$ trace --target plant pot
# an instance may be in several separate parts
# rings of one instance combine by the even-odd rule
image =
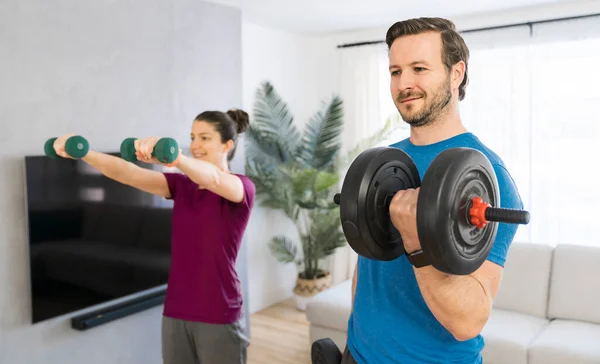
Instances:
[[[301,277],[301,274],[298,275],[295,286],[293,290],[295,303],[298,310],[305,311],[307,303],[315,296],[331,287],[332,279],[330,272],[323,272],[313,279],[305,279]]]

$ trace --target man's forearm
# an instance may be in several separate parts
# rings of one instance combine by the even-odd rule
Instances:
[[[431,266],[419,268],[414,268],[416,278],[425,302],[438,321],[458,340],[465,341],[478,335],[487,321],[492,305],[492,299],[490,295],[476,278],[470,275],[463,276],[449,275],[439,271]]]

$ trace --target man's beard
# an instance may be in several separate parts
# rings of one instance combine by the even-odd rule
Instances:
[[[421,127],[430,125],[444,112],[447,105],[451,103],[452,94],[450,82],[450,77],[437,88],[433,92],[431,98],[432,99],[426,98],[422,110],[412,114],[403,114],[401,110],[401,101],[409,98],[418,97],[424,97],[424,93],[413,92],[403,93],[399,94],[396,100],[396,105],[404,121],[413,127]],[[407,108],[410,112],[415,106],[409,104]]]

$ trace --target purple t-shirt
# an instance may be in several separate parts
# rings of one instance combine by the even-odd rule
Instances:
[[[255,186],[248,177],[237,174],[244,186],[244,200],[240,203],[234,203],[210,191],[202,189],[185,175],[178,173],[164,173],[174,202],[172,221],[171,262],[163,315],[171,318],[215,324],[229,324],[239,319],[242,314],[243,297],[235,266],[243,235],[248,223],[255,196]]]

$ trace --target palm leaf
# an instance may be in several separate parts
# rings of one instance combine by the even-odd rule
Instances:
[[[298,151],[298,155],[304,164],[310,168],[323,169],[333,164],[336,156],[341,147],[341,134],[343,130],[343,101],[335,95],[328,104],[323,103],[322,107],[309,121],[306,125],[303,136],[303,142]]]
[[[346,245],[346,240],[342,230],[341,231],[339,209],[332,209],[323,211],[315,210],[311,211],[310,217],[311,219],[311,240],[319,243],[314,245],[314,250],[312,253],[315,259],[322,259],[327,257],[334,253],[335,250]]]
[[[280,148],[277,137],[272,137],[272,134],[266,133],[261,133],[260,126],[256,126],[250,125],[246,132],[245,145],[246,159],[254,161],[260,161],[264,163],[267,170],[274,169],[278,167],[282,162]]]
[[[283,164],[295,157],[295,152],[301,140],[300,135],[294,124],[294,120],[287,105],[269,82],[264,82],[258,89],[256,93],[256,101],[254,105],[254,118],[251,128],[252,141],[260,141],[259,148],[263,148],[263,152],[270,154]]]
[[[294,193],[294,199],[299,202],[313,199],[313,192],[314,192],[312,187],[314,184],[319,171],[315,169],[297,169],[291,172],[290,178]]]
[[[326,191],[338,183],[339,179],[339,175],[335,173],[319,172],[315,178],[314,185],[314,189],[317,193]]]
[[[281,174],[281,170],[272,166],[269,161],[257,160],[246,160],[246,174],[254,183],[256,187],[256,194],[259,195],[271,192],[272,188],[276,185],[278,185],[282,177]]]
[[[337,164],[340,168],[344,169],[348,167],[353,160],[362,152],[377,145],[386,139],[392,133],[406,125],[400,118],[388,118],[383,128],[369,136],[366,137],[358,141],[355,146],[351,149],[343,156],[339,157]]]
[[[304,209],[313,209],[321,207],[325,207],[322,202],[324,196],[332,186],[336,185],[339,179],[339,175],[335,173],[324,172],[312,168],[304,169],[296,168],[289,172],[290,182],[292,186],[294,202]]]
[[[247,161],[246,166],[246,175],[254,182],[256,190],[256,200],[258,204],[264,207],[272,209],[282,210],[288,217],[293,218],[295,214],[295,206],[292,198],[293,192],[293,187],[288,177],[283,173],[281,169],[273,169],[269,171],[265,168],[265,164],[258,161]]]
[[[298,252],[297,245],[289,238],[285,236],[275,236],[269,243],[269,248],[274,257],[280,262],[284,263],[288,263],[297,262]]]

